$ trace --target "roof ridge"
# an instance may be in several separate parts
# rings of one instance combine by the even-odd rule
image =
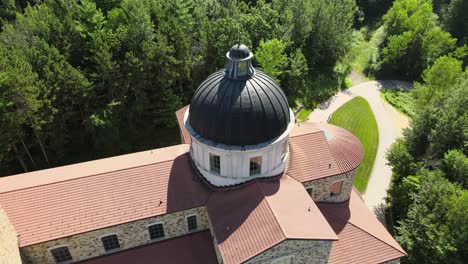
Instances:
[[[58,180],[44,183],[40,183],[36,185],[33,185],[21,188],[13,189],[2,192],[0,189],[0,195],[11,193],[18,191],[26,190],[39,187],[52,185],[54,184],[73,181],[74,180],[78,180],[97,176],[112,172],[119,172],[131,169],[141,168],[157,164],[161,164],[169,162],[173,162],[177,156],[172,159],[154,162],[152,163],[135,166],[123,168],[115,170],[111,170],[87,175],[74,177],[72,178],[67,178],[62,180]],[[61,166],[53,168],[49,168],[52,170],[56,168],[64,167],[69,165],[64,165],[66,166]],[[7,176],[10,177],[17,177],[14,175],[10,175],[12,176]],[[187,155],[187,153],[186,153],[185,153],[180,156]],[[92,162],[97,160],[91,160],[93,161],[89,161],[87,162]],[[179,144],[182,145],[187,145],[185,144]],[[70,165],[74,165],[76,164],[72,164]],[[76,163],[79,164],[81,163]]]
[[[338,168],[341,174],[345,172],[343,170],[340,165],[340,164],[337,159],[328,139],[327,139],[324,131],[322,130],[319,131],[322,132],[322,135],[327,143],[327,145],[337,166],[338,166]]]
[[[329,210],[326,207],[322,209],[333,215],[341,220],[346,222],[357,228],[362,231],[370,235],[376,239],[389,246],[396,250],[405,254],[407,253],[399,249],[388,243],[376,236],[366,230],[363,229],[359,226],[345,219],[339,215],[334,213],[333,211]]]
[[[305,133],[296,135],[289,136],[289,138],[296,138],[308,135],[317,133],[322,132],[323,134],[323,131],[319,130],[315,130],[317,131],[309,131]]]
[[[275,220],[280,228],[284,238],[283,241],[288,237],[286,235],[284,229],[280,222],[279,220],[278,222],[278,217],[274,210],[271,208],[268,198],[267,200],[267,196],[261,187],[258,182],[255,182],[255,183],[260,190],[267,204],[269,209],[275,217]]]

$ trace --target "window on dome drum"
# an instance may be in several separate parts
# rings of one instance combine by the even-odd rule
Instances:
[[[220,172],[220,156],[215,155],[211,153],[209,153],[210,169],[210,171],[219,174]]]
[[[239,63],[238,74],[241,75],[246,74],[247,70],[247,62],[245,61],[240,61]]]
[[[196,215],[192,215],[187,217],[187,222],[188,230],[191,231],[197,230],[197,217]]]
[[[68,263],[72,261],[73,261],[73,259],[71,255],[67,246],[63,246],[61,247],[55,248],[50,250],[50,252],[52,255],[55,261],[55,263]]]
[[[157,239],[164,238],[165,236],[163,223],[156,223],[158,224],[153,224],[149,226],[148,225],[148,229],[150,237],[151,240],[155,240]]]
[[[114,235],[109,235],[102,237],[101,238],[105,251],[111,251],[117,249],[121,248],[120,247],[119,241],[117,235],[113,234]]]
[[[330,195],[332,196],[339,195],[341,193],[342,189],[343,181],[339,181],[332,183],[332,185],[330,191]]]
[[[286,154],[287,150],[287,146],[288,142],[286,140],[284,143],[283,141],[282,148],[282,158],[284,158]]]
[[[257,157],[250,158],[250,167],[249,165],[250,176],[257,175],[261,173],[262,156],[261,158],[261,156]]]
[[[293,258],[295,257],[291,256],[283,256],[285,257],[281,257],[272,261],[271,264],[292,264],[293,262]]]

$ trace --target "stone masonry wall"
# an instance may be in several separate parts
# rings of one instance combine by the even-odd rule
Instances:
[[[9,221],[7,217],[2,208],[0,208],[0,264],[20,264],[22,263],[18,247],[18,240],[17,235],[13,227]]]
[[[385,264],[399,264],[400,263],[400,259],[396,259],[394,260],[389,261],[382,263]]]
[[[209,228],[208,219],[208,215],[204,206],[187,210],[144,219],[132,222],[114,226],[59,239],[21,248],[27,264],[50,264],[54,263],[53,258],[48,251],[49,248],[61,245],[67,245],[69,249],[74,261],[82,260],[106,254],[101,241],[99,238],[104,235],[114,233],[118,235],[119,242],[122,250],[146,244],[151,242],[149,236],[147,225],[157,222],[164,222],[165,239],[183,235],[189,233],[187,225],[186,216],[193,214],[197,214],[197,220],[198,230],[206,230]]]
[[[270,263],[274,260],[281,257],[293,255],[293,263],[323,264],[327,263],[331,248],[332,244],[332,241],[303,240],[286,240],[266,251],[256,256],[245,263],[259,264],[266,263]]]
[[[305,188],[312,187],[313,191],[312,195],[312,199],[316,202],[332,202],[337,203],[345,201],[349,199],[351,193],[356,172],[356,170],[346,173],[324,178],[303,183]],[[342,187],[341,193],[337,195],[330,196],[330,190],[333,182],[344,180]]]

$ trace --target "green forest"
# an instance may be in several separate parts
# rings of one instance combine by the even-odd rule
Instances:
[[[393,171],[393,179],[388,195],[389,213],[395,236],[407,253],[404,263],[467,263],[468,253],[468,0],[237,0],[1,0],[0,8],[0,176],[7,175],[155,148],[180,143],[174,112],[188,103],[197,86],[211,73],[223,67],[227,61],[225,55],[233,44],[243,42],[255,53],[254,65],[272,75],[281,85],[288,96],[292,109],[303,104],[309,111],[338,91],[349,86],[348,75],[355,69],[370,79],[386,80],[391,79],[413,82],[410,126],[386,154]]]
[[[296,103],[315,105],[335,92],[350,71],[350,54],[356,5],[355,0],[335,0],[331,1],[311,0],[240,1],[188,0],[161,1],[156,0],[1,0],[0,5],[1,29],[0,40],[0,175],[6,175],[176,144],[179,140],[174,112],[188,103],[195,89],[207,76],[227,63],[226,52],[239,41],[249,46],[256,55],[254,64],[274,76],[289,96],[293,108]]]

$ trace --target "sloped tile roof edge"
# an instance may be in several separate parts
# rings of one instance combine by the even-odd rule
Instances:
[[[396,245],[398,245],[397,247],[377,236],[371,232],[367,230],[362,228],[361,226],[357,225],[348,219],[343,218],[343,217],[338,214],[334,213],[333,210],[329,210],[326,208],[320,207],[322,208],[319,209],[324,210],[338,218],[352,225],[382,242],[390,246],[404,255],[401,256],[406,256],[407,254],[399,245],[395,240]],[[353,190],[351,195],[355,195],[356,196],[364,203],[364,202],[361,196],[355,188],[353,186]],[[341,203],[338,204],[341,204],[347,203],[350,201],[348,200]],[[386,232],[390,235],[384,226],[382,224],[382,228],[384,228]],[[327,203],[318,203],[321,204],[329,204]],[[365,209],[369,210],[367,207]],[[378,221],[377,219],[374,220]],[[393,236],[392,239],[394,240]],[[375,217],[375,215],[372,216]]]
[[[127,169],[141,167],[152,164],[160,163],[173,160],[178,156],[187,152],[189,148],[189,144],[181,144],[177,145],[144,151],[105,158],[52,168],[13,175],[12,176],[0,177],[0,194],[20,190],[77,179],[81,178],[90,177],[109,172],[114,172]]]
[[[190,144],[191,142],[190,134],[189,133],[185,126],[184,122],[184,118],[187,110],[189,109],[190,105],[186,105],[175,112],[176,117],[178,122],[181,138],[182,143],[185,144]]]

